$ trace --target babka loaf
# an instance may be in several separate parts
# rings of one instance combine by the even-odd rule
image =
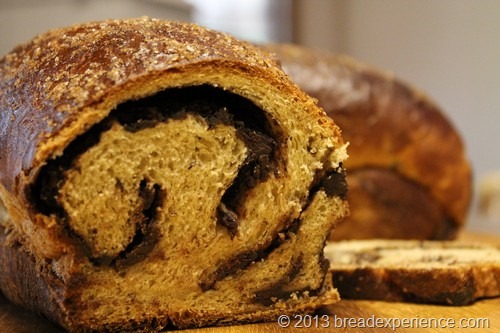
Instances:
[[[332,240],[349,239],[382,238],[411,239],[452,239],[466,220],[472,191],[471,180],[471,169],[460,135],[439,107],[423,93],[389,74],[346,56],[333,54],[294,45],[280,44],[264,46],[267,50],[273,52],[280,61],[284,70],[311,96],[318,99],[318,103],[332,117],[342,130],[344,139],[349,142],[349,159],[345,165],[348,172],[350,215],[336,229],[332,236]]]
[[[380,240],[353,240],[349,241],[330,242],[325,249],[325,254],[330,261],[333,274],[333,281],[343,299],[371,299],[453,305],[464,305],[469,304],[480,298],[500,296],[500,248],[482,244],[464,243],[456,241]]]
[[[325,241],[334,224],[347,213],[345,173],[342,165],[347,150],[336,125],[313,100],[289,80],[267,53],[229,36],[189,24],[142,18],[94,22],[46,32],[14,50],[0,61],[0,194],[8,214],[3,218],[0,244],[1,288],[8,299],[44,315],[70,331],[157,331],[169,326],[188,327],[272,320],[279,314],[309,311],[339,299],[327,276],[328,264],[323,255]]]

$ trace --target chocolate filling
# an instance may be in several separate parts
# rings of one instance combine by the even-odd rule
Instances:
[[[337,196],[344,200],[346,200],[348,190],[348,186],[346,178],[346,171],[341,164],[338,168],[323,175],[317,174],[314,181],[313,180],[312,187],[310,193],[313,194],[320,190],[324,191],[328,197],[332,197]]]
[[[223,202],[221,202],[218,207],[217,210],[217,215],[218,223],[222,225],[227,228],[230,234],[231,238],[234,238],[237,232],[238,224],[238,217],[235,212],[227,208]]]
[[[254,187],[260,182],[266,180],[268,176],[276,167],[273,161],[273,157],[276,143],[271,137],[251,129],[243,127],[239,128],[238,129],[238,135],[245,143],[248,150],[248,154],[243,165],[240,169],[236,180],[226,191],[222,199],[222,201],[227,209],[237,212],[239,205],[244,199],[244,194]]]
[[[136,227],[136,232],[131,243],[128,244],[127,248],[118,255],[118,257],[112,259],[111,264],[119,269],[131,265],[140,261],[155,247],[159,239],[159,233],[157,230],[156,220],[158,209],[165,200],[166,192],[159,184],[153,184],[145,179],[140,182],[139,191],[139,195],[142,199],[142,210],[139,216],[140,220],[135,223]]]
[[[240,253],[228,260],[219,264],[216,269],[212,272],[206,271],[201,275],[199,285],[202,290],[205,291],[213,289],[216,282],[221,280],[227,276],[234,274],[237,270],[242,269],[259,259],[264,254],[259,251],[250,251],[241,253]]]
[[[209,86],[199,86],[179,89],[168,89],[153,96],[136,101],[131,101],[121,104],[105,119],[77,138],[66,148],[63,155],[47,163],[41,170],[33,186],[29,189],[28,194],[35,204],[33,208],[46,215],[55,215],[66,232],[82,246],[84,254],[89,256],[89,251],[83,239],[69,226],[68,216],[58,199],[58,191],[65,181],[65,171],[77,167],[75,161],[80,155],[99,142],[101,134],[110,128],[113,123],[118,122],[128,131],[133,132],[152,127],[169,119],[181,119],[188,114],[195,114],[201,116],[211,128],[221,124],[234,126],[238,136],[245,144],[248,151],[247,156],[234,182],[226,191],[217,210],[218,223],[226,228],[232,238],[237,234],[238,224],[238,207],[245,198],[246,192],[260,182],[265,181],[277,166],[276,137],[279,133],[271,131],[270,120],[256,105],[240,96]],[[156,210],[163,202],[167,191],[145,179],[139,185],[139,195],[143,200],[142,208],[135,215],[136,234],[130,244],[115,258],[104,257],[90,259],[97,265],[112,265],[118,268],[138,262],[152,250],[158,241],[160,235],[156,231]],[[238,261],[244,265],[255,258],[242,256]],[[228,272],[222,268],[215,275],[215,281]],[[115,185],[120,187],[121,183],[118,178]]]

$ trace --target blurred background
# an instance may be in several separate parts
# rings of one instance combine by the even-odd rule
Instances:
[[[375,1],[353,0],[87,0],[0,0],[0,55],[5,54],[17,44],[51,28],[97,19],[145,16],[196,22],[202,25],[227,32],[252,42],[292,42],[315,48],[351,55],[365,62],[393,72],[397,76],[427,92],[443,109],[464,138],[474,169],[476,192],[468,228],[473,230],[500,233],[500,153],[497,147],[500,142],[500,0],[405,0],[381,0]],[[487,207],[481,215],[478,209],[481,196],[486,196]]]

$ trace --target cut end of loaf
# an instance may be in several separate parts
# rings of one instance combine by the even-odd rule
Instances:
[[[0,259],[6,271],[1,277],[0,286],[7,297],[59,323],[70,331],[157,331],[169,326],[186,327],[274,320],[276,315],[307,311],[339,300],[327,275],[328,265],[322,251],[329,231],[347,212],[345,174],[343,167],[347,149],[334,122],[279,69],[275,61],[262,51],[227,35],[189,24],[144,18],[87,23],[48,32],[19,47],[0,61],[0,147],[7,154],[0,159],[0,193],[9,213],[0,247]]]
[[[83,285],[73,293],[78,296],[65,311],[90,327],[97,327],[103,323],[112,327],[126,317],[138,322],[144,318],[161,318],[160,323],[182,327],[273,319],[273,315],[313,308],[336,301],[339,297],[324,277],[329,266],[322,254],[326,236],[336,221],[346,214],[345,197],[347,186],[340,160],[322,164],[317,162],[315,154],[322,154],[327,161],[334,153],[343,158],[336,147],[312,148],[319,143],[307,138],[308,147],[294,147],[299,153],[295,156],[289,152],[290,136],[265,112],[243,97],[208,86],[169,89],[148,98],[121,104],[105,119],[70,144],[62,155],[45,165],[32,189],[32,195],[38,209],[62,230],[68,231],[69,241],[77,251],[81,266],[77,279]]]

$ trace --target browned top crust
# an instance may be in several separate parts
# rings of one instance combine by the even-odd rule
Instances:
[[[61,153],[70,140],[101,120],[120,102],[147,96],[167,87],[206,83],[203,70],[189,82],[167,82],[159,76],[168,71],[173,76],[183,71],[194,68],[200,63],[212,63],[211,68],[220,67],[226,72],[233,70],[260,75],[268,80],[272,80],[285,91],[292,90],[298,99],[308,104],[307,96],[290,83],[276,65],[275,61],[255,47],[224,34],[201,28],[196,25],[145,18],[125,20],[113,20],[89,23],[50,31],[15,49],[0,60],[0,160],[0,181],[8,191],[15,195],[23,192],[22,185],[30,183],[45,160]],[[333,123],[326,123],[333,133],[339,134]],[[311,108],[313,113],[320,109]],[[222,69],[220,76],[224,76]]]
[[[265,49],[276,54],[286,72],[309,94],[318,99],[318,103],[332,117],[342,130],[345,140],[349,142],[349,158],[345,165],[350,175],[357,170],[367,168],[376,168],[389,169],[424,187],[457,225],[463,225],[466,219],[472,191],[471,168],[465,152],[465,148],[460,135],[438,106],[430,98],[420,91],[390,74],[346,56],[313,50],[294,45],[266,45]]]

